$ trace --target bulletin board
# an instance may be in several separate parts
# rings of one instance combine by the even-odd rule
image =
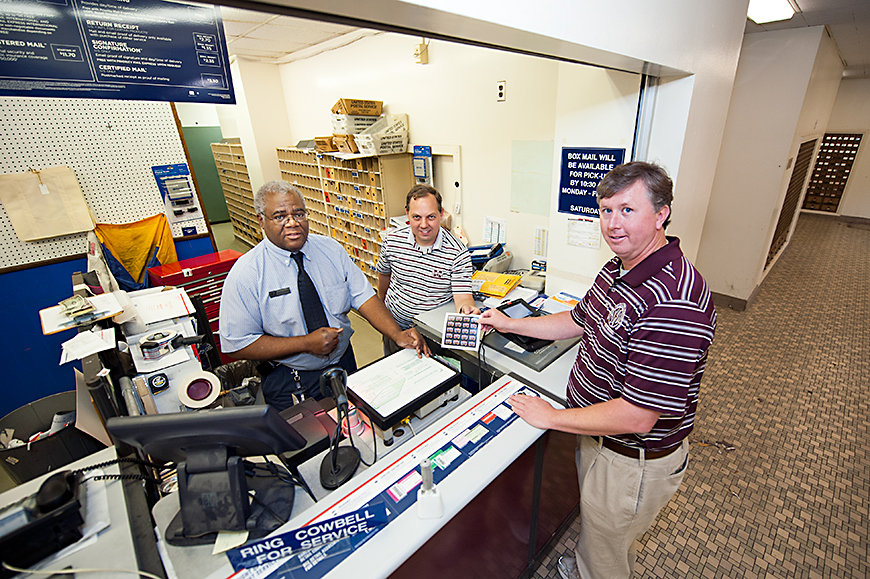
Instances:
[[[13,173],[64,165],[73,169],[84,196],[98,223],[124,224],[164,212],[165,207],[152,171],[153,166],[187,163],[170,104],[164,102],[0,97],[0,173]],[[34,242],[22,242],[17,237],[5,209],[0,204],[0,265],[8,268],[84,254],[86,250],[86,234],[76,234]],[[208,234],[206,220],[201,218],[185,226],[195,225],[197,234]],[[172,227],[173,238],[182,238],[181,227]]]

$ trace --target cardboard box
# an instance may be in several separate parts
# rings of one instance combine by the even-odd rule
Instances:
[[[396,113],[394,114],[387,114],[382,116],[372,125],[360,133],[366,135],[395,135],[409,132],[408,115],[404,113]]]
[[[329,135],[331,136],[317,137],[314,139],[317,150],[324,152],[335,152],[338,150],[334,142],[333,136]]]
[[[333,114],[376,116],[381,115],[383,103],[382,101],[374,101],[342,98],[337,101],[331,110]]]
[[[346,153],[359,153],[359,150],[355,142],[353,135],[343,134],[333,134],[333,141],[339,152]]]
[[[407,135],[377,136],[379,135],[367,136],[355,136],[357,145],[361,154],[370,155],[383,155],[403,153],[407,151],[409,139]]]
[[[379,120],[379,116],[356,115],[336,114],[332,114],[332,121],[333,133],[338,134],[349,134],[360,133],[372,125]]]
[[[360,153],[372,155],[379,155],[403,153],[407,150],[409,138],[408,114],[401,113],[384,115],[374,124],[361,133],[353,135]]]

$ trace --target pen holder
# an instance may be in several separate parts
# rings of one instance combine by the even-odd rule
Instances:
[[[417,498],[417,514],[419,519],[437,519],[443,517],[443,502],[437,486],[433,486],[429,491],[422,488],[418,489]]]

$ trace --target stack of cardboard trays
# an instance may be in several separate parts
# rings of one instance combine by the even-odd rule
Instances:
[[[331,109],[333,133],[332,138],[334,150],[344,153],[360,153],[355,141],[354,134],[361,133],[379,120],[383,106],[383,101],[372,101],[356,99],[339,99]]]
[[[318,151],[325,152],[334,152],[338,151],[333,134],[328,136],[316,137],[314,139],[315,146]]]
[[[409,141],[409,135],[408,114],[402,113],[398,114],[386,114],[375,123],[360,133],[353,136],[360,153],[371,155],[386,155],[406,152]]]

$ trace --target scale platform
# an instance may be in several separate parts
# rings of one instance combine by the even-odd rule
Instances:
[[[383,431],[387,431],[460,383],[460,375],[457,371],[433,358],[418,358],[414,350],[405,349],[365,366],[349,376],[347,380],[348,395],[351,401],[368,416],[377,427]]]

